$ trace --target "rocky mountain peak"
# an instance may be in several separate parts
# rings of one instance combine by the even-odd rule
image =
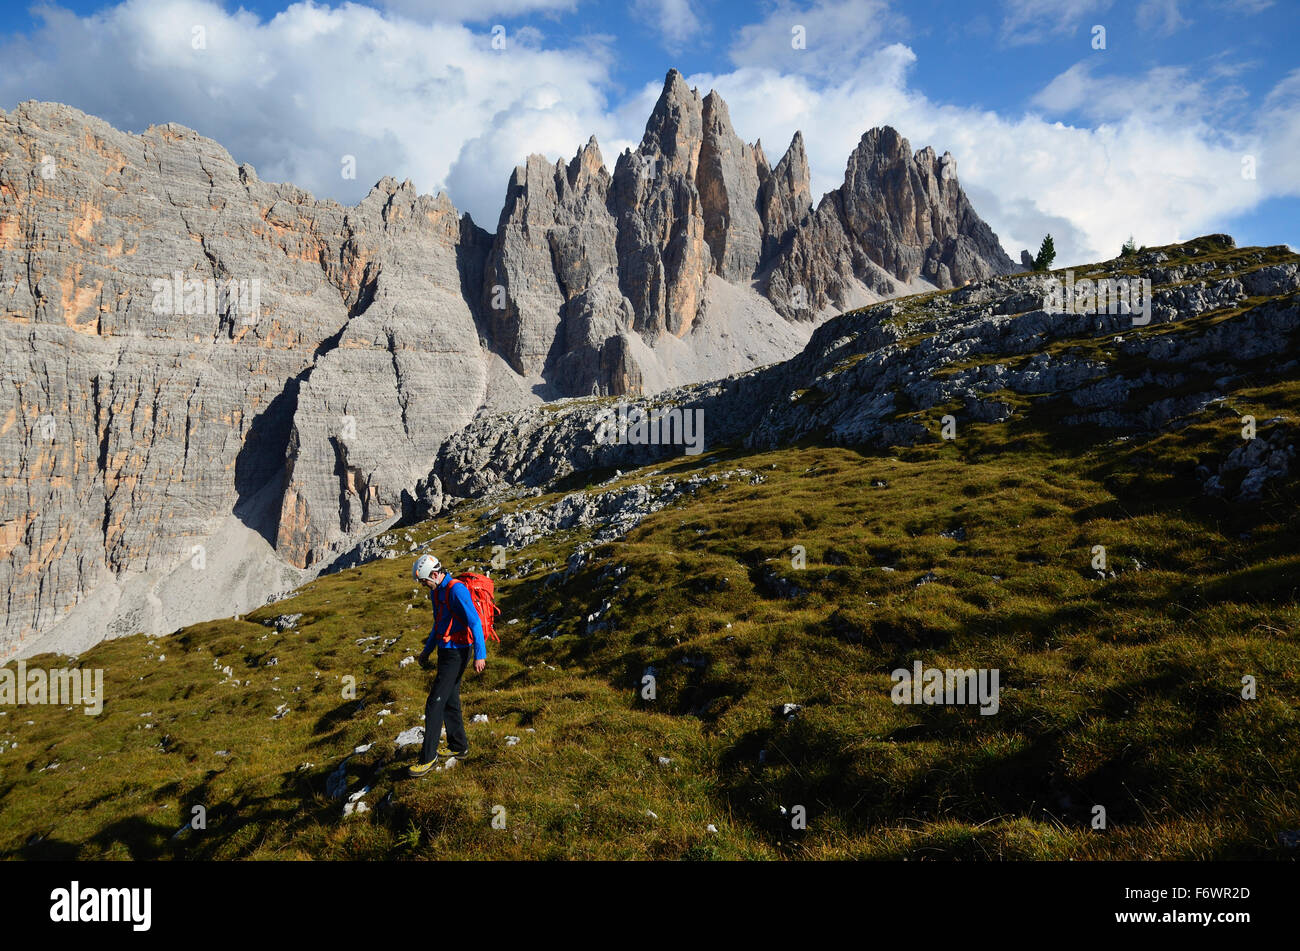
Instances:
[[[702,135],[703,119],[703,103],[697,90],[688,87],[680,72],[673,68],[668,72],[663,89],[648,119],[639,151],[643,155],[660,155],[675,169],[693,174],[695,160]]]
[[[875,297],[896,295],[919,280],[941,289],[1016,270],[991,230],[974,211],[956,178],[956,163],[948,152],[939,159],[931,146],[913,153],[908,140],[888,125],[867,130],[848,159],[843,186],[823,196],[809,225],[801,230],[776,266],[769,282],[769,296],[779,312],[788,317],[810,316],[829,308],[845,309]]]
[[[785,153],[774,169],[766,170],[766,158],[760,155],[759,175],[761,184],[758,199],[759,213],[764,225],[764,238],[760,269],[765,268],[790,241],[797,226],[807,218],[812,208],[809,164],[807,160],[802,132],[796,131]]]
[[[592,135],[585,146],[578,151],[567,167],[567,177],[570,186],[575,189],[583,187],[580,183],[602,178],[607,188],[610,175],[605,167],[604,160],[595,136]]]

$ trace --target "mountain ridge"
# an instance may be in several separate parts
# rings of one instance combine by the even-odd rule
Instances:
[[[638,394],[727,375],[798,353],[816,324],[841,307],[929,285],[920,269],[939,282],[965,280],[978,229],[961,212],[960,186],[908,173],[908,196],[885,202],[881,174],[899,163],[865,164],[845,207],[895,212],[942,200],[920,227],[900,228],[892,219],[870,234],[857,214],[827,248],[801,230],[814,221],[802,135],[796,134],[776,167],[736,135],[721,95],[701,96],[673,69],[637,149],[624,151],[608,169],[593,136],[567,163],[530,155],[512,174],[495,233],[481,228],[443,193],[421,196],[410,182],[382,177],[354,207],[316,197],[289,183],[266,183],[213,140],[171,122],[133,135],[61,104],[23,103],[0,118],[0,323],[9,371],[1,385],[12,415],[0,438],[6,484],[26,487],[6,498],[0,576],[9,598],[0,651],[7,654],[60,627],[76,644],[137,629],[158,633],[228,608],[248,610],[313,573],[411,508],[443,441],[481,413],[587,393]],[[227,300],[159,312],[153,286],[172,279],[204,283],[259,281],[258,313],[245,314]],[[973,267],[1001,273],[1013,267],[1001,248]],[[895,266],[885,274],[872,255]]]

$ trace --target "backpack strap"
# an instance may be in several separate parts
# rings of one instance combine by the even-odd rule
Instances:
[[[451,590],[454,585],[463,583],[453,577],[444,588],[437,589],[435,593],[439,595],[442,607],[447,616],[447,626],[442,635],[442,641],[449,643],[452,627],[454,626],[455,618],[451,608]]]

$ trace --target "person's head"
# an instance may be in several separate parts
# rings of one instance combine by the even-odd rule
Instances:
[[[433,588],[441,584],[446,574],[445,569],[435,556],[425,554],[417,558],[412,567],[412,574],[415,579],[427,587]]]

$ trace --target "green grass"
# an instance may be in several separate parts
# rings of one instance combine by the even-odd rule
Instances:
[[[195,625],[169,638],[130,637],[97,645],[77,663],[105,669],[107,702],[99,718],[59,707],[8,707],[0,723],[0,773],[0,854],[89,858],[1238,858],[1281,855],[1276,833],[1300,827],[1297,620],[1294,485],[1258,506],[1206,502],[1186,470],[1194,459],[1230,450],[1237,426],[1213,418],[1149,442],[1076,446],[1027,420],[967,428],[960,440],[876,455],[812,446],[764,454],[688,457],[658,468],[673,476],[745,466],[766,478],[709,487],[648,519],[623,542],[605,544],[567,581],[558,573],[581,534],[547,539],[512,554],[500,586],[503,642],[483,677],[467,676],[466,711],[490,716],[468,728],[476,756],[457,769],[414,782],[401,777],[415,750],[394,751],[396,733],[420,722],[427,675],[398,661],[417,651],[428,622],[427,601],[409,579],[407,558],[379,561],[313,582],[295,597],[242,618]],[[1001,711],[892,704],[888,671],[919,659],[929,666],[999,668]],[[416,527],[417,540],[449,532],[434,549],[457,564],[487,561],[475,508]],[[324,783],[354,746],[375,745],[347,762],[349,792],[368,782],[370,813],[344,818]],[[1232,397],[1262,414],[1297,414],[1300,386],[1282,383]],[[1114,579],[1089,576],[1092,545],[1105,544]],[[767,566],[807,593],[786,600],[765,579]],[[171,838],[199,803],[207,809],[208,828]],[[608,599],[610,628],[586,635],[586,616]],[[299,630],[280,633],[259,622],[301,611]],[[808,829],[793,830],[780,807],[804,807]],[[656,699],[640,697],[641,674],[656,667]],[[1242,675],[1258,678],[1258,699],[1240,698]],[[1090,829],[1092,805],[1106,806],[1108,829]],[[792,720],[773,711],[787,701],[804,706]],[[806,568],[791,567],[793,546],[806,548]],[[356,700],[342,697],[344,676],[356,677]],[[495,806],[504,807],[505,829],[492,828]],[[939,534],[962,525],[964,542]]]

